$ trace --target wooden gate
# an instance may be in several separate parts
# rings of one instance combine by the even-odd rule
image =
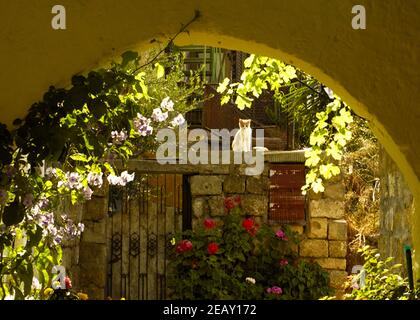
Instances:
[[[143,174],[137,172],[135,180],[126,187],[111,187],[109,198],[109,216],[107,226],[108,256],[108,263],[106,295],[114,300],[123,298],[133,300],[166,299],[167,295],[166,277],[168,270],[168,259],[173,251],[171,241],[175,233],[191,227],[191,210],[183,210],[183,203],[187,204],[191,203],[185,197],[189,197],[188,182],[188,177],[178,174]]]

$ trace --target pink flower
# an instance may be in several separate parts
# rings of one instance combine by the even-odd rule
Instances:
[[[282,294],[282,290],[281,288],[277,286],[274,286],[270,288],[265,289],[267,290],[265,291],[269,294],[273,294],[278,295]]]
[[[209,229],[213,229],[216,225],[216,223],[213,219],[209,218],[206,218],[203,223],[205,228],[209,230]]]
[[[207,249],[209,254],[212,255],[217,253],[219,249],[219,247],[217,243],[213,242],[209,244],[208,245]]]
[[[282,240],[284,241],[288,241],[288,238],[284,231],[283,232],[280,228],[276,233],[276,236]]]
[[[72,288],[72,284],[70,279],[69,277],[65,277],[65,283],[66,289],[70,289]]]
[[[279,263],[281,267],[282,266],[288,265],[288,260],[286,259],[280,259]]]

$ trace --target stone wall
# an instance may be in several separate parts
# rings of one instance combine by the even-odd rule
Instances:
[[[344,209],[344,197],[345,191],[341,176],[330,181],[326,186],[324,194],[319,194],[309,193],[309,209],[307,214],[308,224],[304,234],[304,240],[301,242],[299,250],[300,256],[314,259],[318,263],[329,272],[330,278],[330,286],[336,290],[339,295],[341,288],[347,277],[346,266],[347,244],[347,223],[344,219],[345,214]]]
[[[347,244],[347,223],[344,219],[344,198],[345,190],[341,176],[329,182],[323,195],[311,193],[308,198],[309,204],[307,212],[307,222],[305,226],[292,224],[291,228],[301,234],[302,240],[298,248],[300,256],[317,262],[330,273],[331,288],[340,289],[347,277],[346,266]],[[240,195],[243,209],[259,223],[267,223],[270,179],[268,174],[269,170],[269,163],[266,163],[264,173],[260,176],[246,176],[241,166],[235,166],[229,173],[217,174],[204,174],[191,177],[191,185],[193,216],[193,226],[201,221],[200,219],[209,214],[216,219],[225,214],[223,199],[228,196]],[[270,223],[274,230],[278,228],[277,224]]]
[[[128,165],[128,171],[153,172],[170,172],[191,175],[190,180],[193,222],[193,227],[201,222],[201,218],[210,215],[216,219],[224,215],[224,197],[229,196],[240,195],[243,209],[254,217],[257,223],[267,223],[269,203],[269,162],[265,163],[264,172],[259,176],[245,176],[245,165],[174,165],[162,166],[153,161],[131,161]],[[323,194],[309,194],[306,218],[306,225],[291,225],[292,229],[302,235],[302,241],[297,249],[300,256],[317,262],[330,273],[331,288],[337,289],[346,281],[347,224],[344,218],[344,187],[339,177],[330,183]],[[106,187],[101,190],[97,190],[92,199],[84,205],[82,221],[85,225],[85,230],[79,242],[66,249],[64,262],[71,275],[78,275],[74,280],[75,287],[87,292],[91,299],[103,299],[105,294],[107,259],[107,228],[108,192]],[[279,162],[302,162],[303,154],[290,153],[276,154],[267,160]],[[277,224],[270,223],[274,230],[278,228]]]
[[[410,218],[414,211],[414,204],[413,197],[401,173],[396,165],[383,148],[381,148],[380,153],[380,208],[380,229],[379,248],[380,252],[383,257],[394,257],[396,263],[401,263],[404,267],[402,271],[406,275],[406,264],[404,250],[404,245],[412,245],[412,240]]]
[[[89,299],[104,299],[105,286],[106,282],[107,254],[106,224],[106,220],[108,209],[108,190],[106,185],[102,190],[95,190],[95,194],[92,198],[92,200],[87,202],[83,205],[74,206],[71,211],[71,217],[79,217],[78,221],[80,221],[86,226],[80,240],[66,243],[63,247],[63,264],[72,280],[73,287],[78,290],[88,293]]]

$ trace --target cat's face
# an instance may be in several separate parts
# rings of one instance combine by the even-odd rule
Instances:
[[[249,128],[251,123],[251,119],[239,119],[239,127],[242,128]]]

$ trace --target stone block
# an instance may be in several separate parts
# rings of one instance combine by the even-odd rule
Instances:
[[[106,265],[100,265],[86,264],[80,266],[80,270],[79,279],[80,287],[84,289],[86,287],[93,286],[101,288],[104,288],[106,281]]]
[[[341,289],[347,280],[348,275],[346,271],[336,270],[327,270],[329,274],[330,280],[330,287],[337,289]]]
[[[82,288],[81,288],[83,292],[87,294],[89,300],[105,300],[104,291],[105,293],[104,288],[97,287],[93,285],[88,285]]]
[[[257,194],[266,194],[269,189],[270,183],[270,179],[264,176],[253,176],[251,177],[247,177],[246,182],[246,191],[250,193]]]
[[[226,177],[223,183],[223,191],[226,193],[232,193],[230,194],[237,193],[244,193],[245,191],[245,177],[235,176],[230,176]]]
[[[343,183],[341,182],[340,182],[333,184],[329,184],[325,187],[324,196],[331,199],[343,201],[345,193],[345,188]]]
[[[79,265],[82,266],[89,264],[94,265],[106,265],[107,261],[107,248],[105,244],[86,242],[81,241],[79,248]]]
[[[311,218],[309,224],[309,230],[308,237],[311,238],[325,239],[327,238],[328,224],[328,219],[326,218]]]
[[[309,211],[310,217],[315,217],[319,218],[321,217],[333,219],[340,219],[344,218],[344,202],[336,200],[329,199],[325,199],[315,200],[311,200],[309,204]]]
[[[108,212],[108,199],[103,197],[97,197],[93,196],[91,200],[86,202],[85,208],[83,216],[83,220],[90,220],[97,221],[105,218]]]
[[[328,257],[328,241],[326,240],[322,240],[306,239],[308,240],[303,240],[300,244],[300,256],[305,257]]]
[[[321,259],[316,259],[316,261],[322,268],[326,269],[341,270],[345,270],[346,268],[346,259],[332,258],[319,258]]]
[[[346,241],[347,239],[347,224],[346,220],[331,220],[330,222],[329,220],[328,231],[328,239],[331,240],[341,240]]]
[[[308,193],[308,196],[310,200],[319,200],[323,198],[324,194],[325,193],[321,192],[316,193],[312,190],[311,189]]]
[[[190,178],[191,192],[192,195],[217,195],[222,193],[222,182],[221,178],[217,176],[203,175],[197,175]]]
[[[105,219],[102,220],[98,222],[88,221],[84,221],[85,228],[82,234],[81,239],[82,242],[99,243],[106,243],[106,223]]]
[[[204,197],[197,197],[193,199],[192,206],[192,211],[195,218],[200,218],[207,214],[210,214],[210,209],[206,198]]]
[[[267,215],[268,211],[268,197],[263,195],[258,195],[248,194],[250,195],[245,195],[241,197],[241,203],[244,213],[255,216],[260,216]]]
[[[226,212],[224,206],[224,197],[222,196],[212,196],[207,198],[209,208],[211,217],[212,216],[222,216],[226,214]]]
[[[342,258],[346,257],[347,253],[347,241],[329,241],[329,257],[338,258]]]

